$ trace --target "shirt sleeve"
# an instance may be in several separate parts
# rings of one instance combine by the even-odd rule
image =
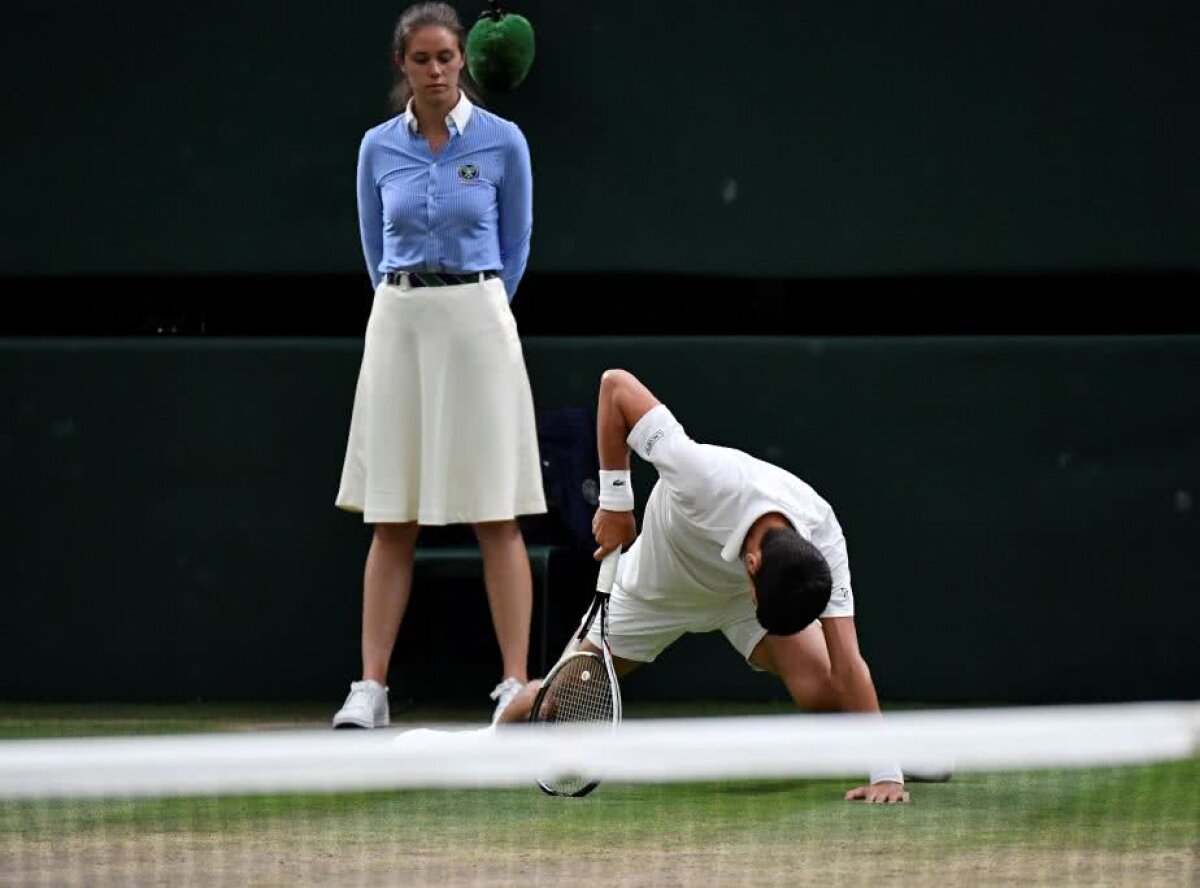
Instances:
[[[725,493],[730,475],[727,466],[719,453],[692,440],[667,407],[660,403],[643,415],[625,440],[631,450],[655,466],[660,477],[678,500],[686,507],[702,510]]]
[[[498,198],[500,255],[502,263],[502,278],[511,304],[524,273],[529,256],[532,226],[532,177],[530,153],[525,137],[519,128],[514,125],[506,150],[504,171]]]
[[[371,159],[372,147],[368,133],[360,144],[357,168],[357,203],[361,243],[363,252],[373,289],[377,288],[382,278],[381,266],[383,254],[383,210],[381,197],[375,181]]]

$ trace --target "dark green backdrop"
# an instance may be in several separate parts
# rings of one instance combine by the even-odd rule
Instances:
[[[626,366],[652,386],[698,439],[741,447],[798,472],[834,503],[847,533],[863,646],[884,700],[1040,702],[1196,696],[1200,654],[1193,635],[1200,618],[1200,336],[1132,338],[528,339],[526,353],[538,406],[593,405],[598,377],[607,366]],[[357,340],[0,340],[0,488],[4,493],[0,699],[340,699],[357,671],[360,580],[367,535],[360,521],[333,508],[361,345]],[[499,667],[481,584],[471,581],[419,583],[396,663],[408,662],[422,644],[443,670],[460,641],[468,659],[432,685],[398,665],[393,682],[403,695],[484,700]],[[630,693],[649,697],[778,696],[771,680],[748,673],[717,636],[682,644],[630,685]],[[553,590],[557,619],[573,623],[587,578]],[[644,502],[651,474],[636,462],[635,483]]]
[[[1200,5],[1180,0],[963,3],[956,0],[761,2],[740,6],[712,2],[656,2],[627,7],[529,0],[512,4],[531,18],[539,35],[536,64],[519,93],[493,101],[492,109],[519,122],[530,140],[536,170],[533,272],[636,270],[781,277],[1012,271],[1197,268],[1200,213],[1196,95],[1200,64],[1195,48]],[[260,0],[254,2],[81,4],[19,1],[7,5],[0,48],[4,63],[4,137],[0,142],[0,274],[363,272],[354,209],[354,164],[361,133],[385,117],[391,27],[403,3]],[[486,4],[457,2],[468,24]]]

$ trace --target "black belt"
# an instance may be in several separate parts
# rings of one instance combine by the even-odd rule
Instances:
[[[499,276],[499,272],[492,270],[481,272],[468,273],[434,272],[430,271],[390,272],[386,273],[386,282],[391,285],[399,285],[403,283],[406,276],[409,287],[421,287],[452,286],[480,282],[480,274],[485,279],[491,279]]]

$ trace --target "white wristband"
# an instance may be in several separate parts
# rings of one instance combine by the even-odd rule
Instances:
[[[901,784],[905,783],[902,771],[898,765],[893,765],[870,771],[869,782],[872,785],[887,781]]]
[[[608,511],[634,511],[634,497],[629,470],[603,470],[599,471],[599,492],[598,503],[599,507]]]

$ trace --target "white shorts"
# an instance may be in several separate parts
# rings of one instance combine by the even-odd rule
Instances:
[[[748,594],[721,602],[714,606],[700,607],[694,601],[676,602],[666,599],[648,601],[632,598],[617,584],[613,589],[609,604],[608,638],[614,656],[633,661],[645,663],[653,662],[664,650],[686,633],[704,633],[720,630],[739,653],[747,660],[766,633],[757,620],[753,603]],[[598,621],[590,629],[588,639],[597,646],[601,642]]]
[[[425,526],[505,520],[546,511],[532,395],[517,329],[500,277],[481,282],[453,286],[412,288],[381,283],[376,292],[367,328],[340,485],[335,502],[338,508],[363,514],[365,522],[417,522]]]
[[[641,663],[650,663],[685,633],[705,633],[720,630],[748,664],[752,653],[767,633],[757,620],[756,609],[748,590],[745,595],[703,602],[693,597],[642,599],[629,594],[618,584],[614,585],[609,604],[608,641],[614,656]],[[837,573],[830,601],[821,617],[854,616],[853,594],[847,583],[839,585]],[[599,647],[600,634],[598,621],[589,629],[588,640]]]

